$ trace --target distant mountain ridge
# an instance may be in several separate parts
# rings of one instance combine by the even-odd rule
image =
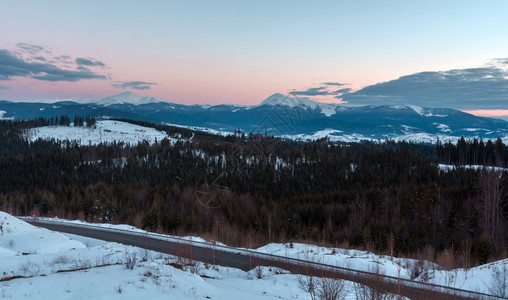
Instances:
[[[272,95],[257,105],[250,106],[232,105],[186,105],[168,102],[162,99],[150,97],[142,97],[129,92],[95,100],[90,99],[34,100],[27,102],[0,101],[1,119],[29,119],[41,117],[48,118],[64,115],[72,116],[76,115],[109,118],[121,118],[146,121],[154,123],[166,123],[184,126],[231,132],[240,129],[246,133],[259,133],[304,140],[326,137],[340,141],[354,141],[384,139],[406,140],[420,142],[435,142],[438,138],[442,140],[453,139],[463,136],[467,138],[478,137],[486,139],[508,138],[508,122],[491,118],[479,117],[457,110],[445,108],[428,108],[410,105],[353,106],[349,105],[321,103],[302,98],[290,97],[280,94]]]
[[[151,103],[164,102],[168,102],[162,99],[151,97],[143,97],[135,94],[131,92],[124,92],[119,94],[99,99],[70,98],[64,99],[34,99],[18,101],[9,101],[16,103],[43,103],[48,104],[64,102],[72,102],[80,104],[95,104],[102,105],[106,106],[116,104],[126,104],[139,105]]]

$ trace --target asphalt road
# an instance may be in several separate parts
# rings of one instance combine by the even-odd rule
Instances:
[[[362,283],[371,286],[375,286],[386,291],[413,299],[430,299],[434,300],[447,299],[501,299],[494,297],[490,297],[477,293],[462,291],[450,288],[446,290],[440,289],[433,285],[417,282],[412,282],[404,280],[396,282],[388,276],[377,275],[373,276],[361,271],[347,270],[333,267],[329,268],[314,262],[306,262],[269,255],[261,255],[251,254],[241,250],[236,251],[229,249],[225,251],[218,247],[211,245],[204,245],[200,243],[191,243],[187,241],[169,240],[161,239],[151,235],[115,230],[92,226],[75,225],[67,223],[41,221],[25,218],[24,220],[34,225],[52,230],[108,241],[129,245],[182,257],[211,264],[237,268],[248,271],[258,266],[272,266],[287,270],[294,274],[300,274],[340,278]]]

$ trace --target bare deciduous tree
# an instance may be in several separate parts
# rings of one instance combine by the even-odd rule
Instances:
[[[346,298],[350,292],[348,285],[346,281],[342,279],[324,277],[300,276],[298,279],[300,288],[306,292],[308,292],[312,300],[318,299],[321,300],[342,300]]]
[[[499,244],[502,237],[502,210],[507,205],[506,201],[503,201],[503,191],[501,185],[501,177],[502,173],[499,171],[489,170],[491,171],[484,170],[481,181],[481,188],[482,192],[481,195],[482,199],[483,227],[496,251],[496,253],[499,249],[500,244]]]
[[[505,264],[501,267],[497,267],[495,268],[493,274],[492,272],[490,284],[488,287],[490,293],[494,295],[499,297],[504,298],[508,295],[508,265],[506,264]]]
[[[307,276],[303,275],[298,277],[299,286],[301,289],[309,294],[312,300],[316,300],[316,278],[312,276]]]
[[[320,300],[344,300],[349,293],[349,289],[347,284],[345,280],[341,279],[328,278],[324,277],[319,279],[318,289],[317,293]]]

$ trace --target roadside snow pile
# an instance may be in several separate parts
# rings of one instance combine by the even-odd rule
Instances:
[[[336,248],[330,248],[298,243],[281,244],[271,243],[255,250],[259,252],[293,258],[346,268],[381,274],[409,279],[411,278],[411,266],[417,262],[417,260],[397,258],[386,256],[377,255],[367,251],[351,250]]]
[[[429,282],[472,291],[476,291],[498,295],[508,296],[508,259],[504,259],[476,267],[468,270],[464,269],[442,270],[431,270],[428,272]]]
[[[351,250],[336,248],[321,247],[313,245],[295,243],[279,244],[272,243],[257,249],[259,252],[304,260],[346,268],[376,273],[396,277],[430,283],[476,292],[489,293],[497,286],[501,286],[505,288],[506,295],[508,295],[508,259],[501,260],[469,269],[457,268],[459,269],[446,270],[438,265],[431,262],[404,258],[397,258],[389,256],[377,255],[367,251]]]
[[[81,145],[96,145],[100,143],[104,143],[123,142],[127,144],[135,145],[139,142],[146,141],[151,144],[156,140],[160,142],[165,138],[172,140],[165,132],[159,131],[153,128],[145,127],[125,122],[110,120],[102,120],[96,122],[96,128],[88,128],[80,126],[48,126],[33,128],[29,130],[26,136],[30,141],[34,141],[38,139],[42,139],[46,140],[53,139],[63,141],[74,141]]]
[[[84,244],[78,241],[72,240],[63,234],[36,227],[22,221],[4,212],[0,212],[0,257],[24,254],[24,255],[38,253],[52,253],[74,249],[86,248]]]

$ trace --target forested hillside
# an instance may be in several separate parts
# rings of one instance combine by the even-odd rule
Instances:
[[[72,126],[66,116],[64,122],[44,119],[29,121],[0,121],[0,209],[22,215],[60,216],[97,222],[128,223],[147,229],[175,234],[195,234],[212,238],[231,245],[251,246],[278,241],[301,241],[354,247],[401,256],[421,256],[457,266],[468,266],[506,256],[508,209],[508,177],[498,169],[464,168],[439,169],[438,164],[479,164],[504,167],[508,166],[508,150],[501,140],[490,142],[464,140],[440,142],[435,146],[391,142],[342,144],[329,142],[325,139],[309,143],[298,143],[268,136],[237,133],[228,137],[216,136],[173,127],[136,122],[140,125],[155,127],[181,139],[174,143],[166,139],[153,144],[126,145],[121,143],[80,146],[74,144],[40,140],[30,143],[23,134],[28,128],[46,125]],[[79,117],[73,121],[79,126],[86,124]]]

